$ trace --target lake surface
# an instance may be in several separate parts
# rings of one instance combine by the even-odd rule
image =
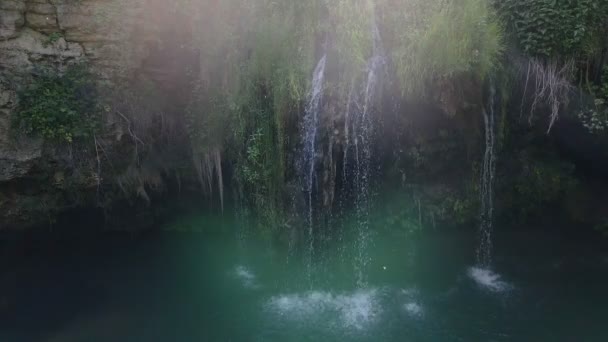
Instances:
[[[325,244],[314,251],[313,265],[307,263],[306,251],[295,251],[276,243],[245,238],[239,225],[214,223],[203,216],[188,219],[188,225],[199,225],[206,233],[155,232],[136,237],[126,234],[103,234],[65,238],[33,237],[14,248],[14,240],[2,239],[0,243],[0,341],[384,341],[608,341],[608,254],[601,244],[534,229],[496,229],[494,256],[491,269],[475,268],[476,235],[458,231],[409,235],[383,230],[371,236],[365,253],[368,261],[361,280],[355,269],[356,243],[347,236]]]

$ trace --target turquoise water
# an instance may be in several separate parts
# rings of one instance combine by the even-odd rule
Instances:
[[[14,241],[1,240],[2,256],[0,276],[0,341],[386,341],[608,341],[606,322],[608,315],[608,254],[601,244],[534,229],[507,230],[497,226],[492,270],[474,268],[476,241],[475,235],[460,231],[427,233],[414,236],[386,230],[371,236],[365,286],[358,287],[354,266],[354,241],[347,237],[326,242],[315,255],[312,277],[308,275],[303,251],[289,250],[282,243],[244,238],[239,225],[213,223],[203,216],[191,218],[188,223],[208,231],[196,233],[158,232],[135,237],[125,234],[100,234],[96,236],[62,238],[34,237],[13,249]]]

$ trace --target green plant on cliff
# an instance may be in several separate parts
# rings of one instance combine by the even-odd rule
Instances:
[[[191,48],[201,56],[194,67],[191,102],[186,112],[186,122],[192,147],[193,160],[205,189],[211,190],[220,179],[222,161],[230,165],[248,203],[253,205],[261,216],[268,218],[283,213],[286,180],[293,176],[289,152],[298,148],[297,127],[310,91],[312,72],[320,56],[327,55],[324,95],[333,104],[351,103],[351,96],[367,79],[366,65],[374,54],[381,53],[384,58],[382,73],[405,94],[427,93],[432,82],[464,73],[473,73],[479,78],[484,78],[495,68],[502,49],[502,28],[485,0],[460,0],[450,4],[440,0],[363,0],[314,1],[228,0],[224,1],[182,0],[171,5],[186,33],[192,37]]]
[[[434,1],[418,1],[402,0],[391,4],[387,4],[383,15],[389,23],[388,32],[384,32],[388,46],[391,46],[391,58],[395,68],[401,88],[405,94],[423,95],[428,91],[432,81],[465,73],[470,73],[482,80],[499,66],[499,59],[504,49],[502,25],[491,6],[484,0]]]
[[[578,83],[579,91],[594,94],[594,88],[601,87],[603,82],[601,76],[606,63],[605,55],[608,48],[608,2],[601,0],[495,0],[494,4],[507,26],[511,41],[525,56],[522,67],[525,79],[523,86],[524,94],[529,96],[529,119],[530,123],[536,108],[546,106],[550,109],[549,131],[557,119],[559,112],[569,104],[569,100]],[[603,114],[593,108],[581,110],[579,116],[585,125],[597,131],[597,125],[591,123],[598,120],[598,114]],[[592,100],[591,107],[598,107],[598,103]],[[523,113],[526,97],[525,95],[521,107]],[[600,100],[599,107],[603,107]]]
[[[201,51],[198,80],[193,88],[192,104],[186,115],[195,158],[205,160],[204,155],[211,149],[220,150],[224,158],[230,161],[236,171],[235,179],[245,190],[246,202],[253,205],[264,221],[275,221],[275,217],[282,211],[282,188],[285,176],[285,157],[288,146],[286,128],[295,118],[290,115],[298,113],[298,108],[307,96],[308,79],[314,52],[314,3],[259,1],[251,2],[239,0],[232,0],[219,3],[199,2],[192,12],[195,24],[195,46]]]
[[[92,77],[85,67],[80,65],[71,67],[64,73],[46,72],[36,78],[33,84],[19,93],[19,108],[17,112],[17,124],[28,134],[37,135],[56,142],[64,142],[71,143],[76,140],[92,137],[98,127],[99,117],[99,111],[97,89]]]
[[[591,103],[585,107],[581,108],[577,115],[579,119],[585,128],[592,133],[597,134],[605,133],[608,129],[608,68],[604,68],[600,85],[591,84],[588,88],[590,93]]]
[[[586,57],[593,53],[595,42],[605,31],[604,24],[608,13],[608,3],[603,0],[499,0],[494,2],[502,15],[520,48],[527,54],[534,57],[551,58]]]

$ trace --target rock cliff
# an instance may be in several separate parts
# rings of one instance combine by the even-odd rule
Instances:
[[[52,208],[64,208],[74,205],[74,200],[57,195],[61,188],[56,186],[69,177],[71,160],[64,151],[45,143],[41,138],[25,135],[13,126],[13,121],[18,105],[18,92],[32,83],[36,75],[46,70],[62,73],[71,65],[85,63],[94,73],[100,82],[110,83],[141,64],[142,60],[136,57],[137,47],[132,45],[135,36],[146,30],[143,2],[139,0],[126,2],[119,0],[1,0],[0,5],[0,229],[12,226],[20,226],[45,220],[43,212]]]

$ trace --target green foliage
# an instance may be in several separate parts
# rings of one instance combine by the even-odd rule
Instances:
[[[96,86],[87,70],[82,66],[75,66],[68,69],[64,74],[48,73],[37,77],[32,85],[19,93],[19,108],[17,112],[17,122],[27,134],[34,134],[53,141],[71,143],[77,139],[90,138],[98,127],[100,109],[98,103],[98,98]]]
[[[393,31],[387,34],[388,43],[391,48],[391,57],[399,79],[399,83],[406,94],[424,94],[428,89],[428,82],[439,78],[448,77],[462,73],[472,73],[483,79],[498,66],[499,58],[503,50],[503,29],[494,12],[485,0],[466,0],[446,2],[440,1],[397,1],[400,11],[389,5],[385,14],[391,25],[387,27]]]
[[[335,37],[335,41],[332,47],[333,53],[340,57],[336,61],[341,74],[335,87],[344,86],[341,91],[346,92],[348,83],[359,76],[366,66],[367,62],[373,51],[373,38],[371,32],[374,22],[373,23],[375,9],[371,1],[365,1],[340,0],[328,2],[328,10],[330,17],[334,19],[334,24],[331,29]]]
[[[188,113],[188,122],[194,153],[203,153],[211,148],[224,149],[236,168],[236,179],[245,190],[246,201],[251,204],[266,223],[275,222],[282,209],[282,188],[285,175],[285,157],[287,150],[285,126],[291,120],[290,114],[299,112],[300,105],[307,97],[310,71],[314,62],[316,27],[316,1],[305,3],[293,1],[285,2],[232,0],[217,3],[199,2],[193,11],[196,34],[195,43],[201,52],[199,80],[193,89],[194,101]]]
[[[578,57],[593,54],[595,40],[605,33],[603,26],[608,14],[608,3],[604,0],[496,0],[495,3],[500,13],[508,25],[510,30],[523,51],[530,56],[547,58],[555,56],[568,57]]]
[[[263,151],[261,151],[261,141],[263,137],[263,132],[259,129],[256,133],[252,134],[249,141],[246,154],[246,162],[243,166],[242,170],[242,174],[244,181],[250,184],[255,184],[267,178],[267,171],[263,167]]]
[[[596,95],[603,84],[600,77],[604,63],[604,56],[608,41],[608,3],[604,0],[494,0],[494,4],[507,27],[513,42],[529,59],[523,87],[533,92],[530,119],[537,105],[551,107],[549,130],[557,119],[560,109],[568,105],[570,94],[574,88],[573,84],[578,81],[581,94],[587,92],[594,98],[590,101],[583,101],[583,106],[577,114],[584,126],[592,133],[598,133],[604,131],[606,124],[606,110],[603,97]],[[591,72],[593,79],[588,78]]]
[[[277,162],[270,152],[267,141],[269,137],[265,135],[263,129],[258,129],[249,139],[245,157],[240,163],[239,176],[248,194],[248,199],[251,205],[256,211],[256,213],[263,223],[268,224],[275,223],[280,206],[278,194],[272,193],[281,186],[273,177],[278,170],[272,165]]]
[[[49,33],[48,39],[44,42],[43,43],[44,46],[52,45],[60,39],[64,37],[62,33],[60,32],[54,32],[50,34]]]
[[[346,103],[350,90],[365,79],[367,63],[374,53],[381,52],[385,55],[387,70],[395,69],[388,77],[408,95],[429,92],[432,82],[462,73],[473,73],[482,79],[495,68],[502,49],[502,29],[486,0],[461,0],[447,4],[439,0],[377,0],[300,1],[244,0],[210,1],[205,0],[182,0],[173,7],[182,15],[192,19],[192,33],[194,49],[200,51],[199,72],[192,76],[198,80],[192,86],[192,100],[187,113],[187,123],[195,155],[206,155],[212,150],[218,150],[235,165],[236,179],[244,189],[247,199],[267,221],[277,221],[270,218],[283,212],[284,181],[288,176],[288,151],[293,151],[298,142],[292,137],[310,90],[311,74],[320,56],[326,54],[328,61],[325,90],[332,103]],[[373,25],[378,27],[382,44],[374,52]]]
[[[602,85],[589,84],[588,89],[592,99],[592,103],[586,107],[582,108],[577,115],[584,127],[592,133],[600,134],[606,132],[608,129],[608,68],[606,68],[603,73],[601,82],[599,83]]]
[[[584,127],[590,132],[596,134],[605,132],[608,128],[608,103],[603,98],[598,98],[594,100],[593,104],[590,108],[582,110],[577,114],[579,119]]]

